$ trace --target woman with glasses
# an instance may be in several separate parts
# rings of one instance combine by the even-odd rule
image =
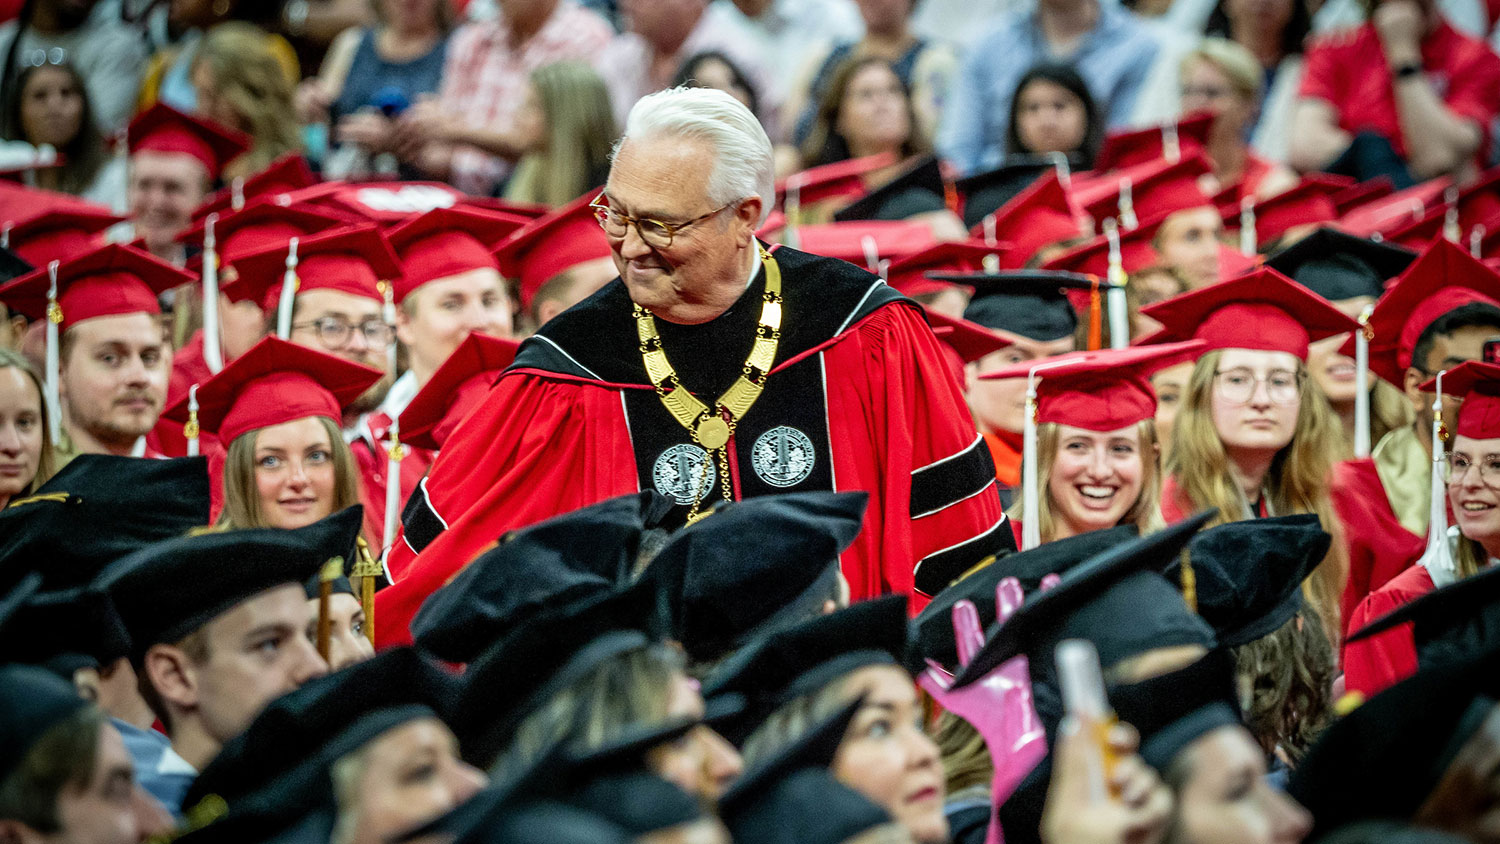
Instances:
[[[1500,559],[1500,365],[1468,361],[1443,374],[1443,395],[1461,397],[1455,432],[1447,447],[1443,469],[1447,502],[1455,523],[1447,532],[1453,567],[1412,565],[1367,596],[1352,612],[1348,629],[1353,632],[1437,588],[1484,571]],[[1369,696],[1409,676],[1417,669],[1417,655],[1410,624],[1348,644],[1344,655],[1346,688]],[[1427,382],[1421,389],[1435,390],[1434,380]]]
[[[1175,421],[1173,440],[1166,459],[1161,511],[1169,524],[1206,508],[1219,510],[1218,523],[1277,515],[1314,513],[1335,538],[1329,553],[1304,588],[1333,635],[1339,630],[1339,601],[1347,569],[1347,557],[1329,494],[1329,477],[1337,451],[1338,424],[1306,366],[1310,342],[1359,328],[1356,323],[1325,300],[1269,269],[1248,275],[1143,308],[1143,313],[1161,322],[1170,339],[1204,339],[1206,351],[1194,366]]]

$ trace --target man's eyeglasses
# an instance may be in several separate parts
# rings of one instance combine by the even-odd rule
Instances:
[[[1270,402],[1280,405],[1292,405],[1298,403],[1304,375],[1299,372],[1284,370],[1273,370],[1263,378],[1246,368],[1236,368],[1215,372],[1216,387],[1220,397],[1231,402],[1245,403],[1251,400],[1259,383],[1265,382]]]
[[[325,317],[291,325],[293,329],[311,328],[320,342],[327,348],[338,349],[347,345],[356,329],[371,347],[382,347],[389,343],[393,335],[393,328],[385,322],[372,319],[356,325],[345,320],[334,317]]]
[[[1477,468],[1482,485],[1500,490],[1500,456],[1491,455],[1477,461],[1464,454],[1450,453],[1445,456],[1442,466],[1442,477],[1445,483],[1451,485],[1460,483],[1471,468]]]
[[[644,243],[654,249],[666,249],[670,247],[676,234],[693,225],[706,220],[737,204],[737,200],[693,219],[679,223],[671,223],[654,219],[632,217],[608,206],[606,196],[602,193],[589,205],[607,237],[616,240],[625,238],[629,228],[633,225]]]

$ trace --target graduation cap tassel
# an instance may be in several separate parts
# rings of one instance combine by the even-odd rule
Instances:
[[[1486,227],[1482,224],[1477,224],[1470,230],[1469,237],[1469,251],[1472,257],[1476,259],[1482,259],[1482,246],[1483,240],[1486,234]]]
[[[1127,230],[1132,230],[1138,227],[1139,223],[1133,204],[1133,184],[1130,178],[1126,177],[1119,180],[1119,196],[1118,200],[1119,224]]]
[[[54,447],[61,442],[62,430],[59,385],[60,378],[59,343],[60,324],[63,320],[63,313],[58,301],[58,286],[57,273],[61,261],[55,260],[48,263],[49,280],[45,335],[45,380],[50,432]]]
[[[211,212],[205,220],[202,282],[202,307],[204,360],[210,371],[215,374],[221,371],[224,365],[218,314],[218,259],[215,230],[219,215]]]
[[[1253,257],[1257,254],[1257,241],[1255,205],[1255,198],[1247,196],[1241,200],[1239,240],[1242,254]]]
[[[1181,147],[1177,123],[1173,122],[1163,125],[1161,130],[1163,151],[1164,157],[1172,164],[1178,163],[1181,159]]]
[[[382,571],[381,564],[374,559],[363,537],[357,537],[357,560],[351,574],[360,579],[360,601],[364,617],[363,631],[368,641],[373,645],[375,641],[375,608],[373,602],[376,580]]]
[[[1123,259],[1118,230],[1111,220],[1106,220],[1104,229],[1109,248],[1108,288],[1105,294],[1111,335],[1111,348],[1118,349],[1128,347],[1130,338],[1128,304],[1125,294],[1125,287],[1128,281],[1128,275],[1123,266]]]
[[[244,177],[240,176],[233,179],[230,186],[231,192],[231,206],[232,210],[237,211],[242,210],[245,203],[244,190]]]
[[[318,615],[316,631],[316,646],[319,654],[326,662],[331,656],[331,625],[330,606],[333,582],[344,574],[344,557],[336,556],[328,560],[324,565],[319,575],[318,605]]]
[[[1416,564],[1426,568],[1438,588],[1453,582],[1456,566],[1449,549],[1447,538],[1446,485],[1443,479],[1445,456],[1442,421],[1442,380],[1447,370],[1437,373],[1437,386],[1433,404],[1432,443],[1432,456],[1433,462],[1431,471],[1429,528],[1426,548]]]
[[[1373,305],[1367,305],[1359,317],[1360,329],[1355,333],[1356,385],[1354,434],[1353,450],[1355,458],[1363,458],[1369,456],[1371,447],[1370,414],[1370,392],[1368,362],[1368,346],[1371,333],[1368,322],[1373,312]]]
[[[1040,546],[1040,532],[1037,446],[1037,415],[1038,409],[1036,383],[1038,373],[1050,368],[1068,365],[1069,361],[1057,361],[1053,360],[1029,369],[1023,427],[1022,484],[1022,551]]]
[[[1067,155],[1059,151],[1052,151],[1049,155],[1053,162],[1054,167],[1057,173],[1058,181],[1065,190],[1071,187],[1071,167]]]
[[[996,215],[992,212],[984,217],[982,221],[984,238],[984,245],[992,247],[998,245]]]
[[[1446,239],[1456,244],[1461,243],[1461,230],[1459,218],[1458,199],[1458,191],[1455,186],[1451,186],[1445,190],[1445,198],[1446,206],[1444,214],[1443,234]]]
[[[9,248],[10,234],[13,225],[11,221],[7,221],[0,229],[0,248]]]
[[[865,234],[861,239],[860,243],[870,272],[879,274],[879,255],[878,246],[874,237]]]
[[[1087,346],[1087,351],[1097,351],[1102,345],[1102,298],[1100,292],[1100,280],[1094,276],[1089,294],[1089,316]]]
[[[188,420],[185,424],[183,432],[186,440],[186,450],[187,456],[198,456],[200,452],[200,444],[199,440],[200,430],[198,419],[199,404],[197,399],[198,385],[194,384],[189,387],[188,400]]]
[[[382,280],[377,282],[377,288],[382,297],[382,317],[385,323],[393,329],[396,323],[396,308],[393,296],[393,285],[388,281]],[[387,370],[392,373],[397,372],[398,342],[393,331],[386,348]]]
[[[280,339],[289,340],[294,300],[298,284],[296,269],[298,261],[297,254],[299,239],[293,236],[289,241],[281,292],[278,299],[277,322],[277,335]]]
[[[389,429],[387,445],[387,470],[384,520],[383,525],[383,556],[388,556],[395,540],[402,504],[400,482],[401,469],[400,465],[405,455],[405,449],[399,438],[399,422],[393,421]]]

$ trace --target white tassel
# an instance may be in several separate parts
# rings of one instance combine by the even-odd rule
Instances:
[[[388,558],[390,551],[395,539],[399,523],[400,510],[402,506],[401,495],[401,474],[400,465],[405,453],[404,447],[399,441],[399,421],[392,420],[388,435],[385,510],[383,528],[383,558]]]
[[[1173,122],[1162,126],[1163,156],[1172,164],[1178,163],[1181,159],[1181,149],[1177,123]]]
[[[1442,380],[1447,370],[1437,373],[1436,393],[1432,407],[1434,417],[1432,424],[1432,460],[1430,495],[1430,520],[1426,548],[1416,564],[1427,569],[1435,585],[1440,587],[1453,582],[1456,568],[1447,539],[1446,486],[1442,478],[1445,459],[1445,447],[1441,437],[1442,427]]]
[[[199,409],[199,403],[197,398],[198,384],[194,384],[189,387],[188,402],[188,408],[189,418],[184,427],[184,435],[187,441],[186,450],[187,456],[198,456],[201,451],[199,438],[200,430],[197,416]]]
[[[1252,258],[1257,254],[1258,238],[1256,229],[1257,225],[1255,210],[1255,201],[1253,197],[1244,197],[1241,201],[1239,238],[1241,253]]]
[[[1119,179],[1119,195],[1118,200],[1119,222],[1127,231],[1137,228],[1139,224],[1133,205],[1133,185],[1131,179],[1127,177]]]
[[[1047,369],[1067,365],[1070,361],[1051,360],[1040,364],[1030,369],[1028,376],[1023,428],[1022,483],[1022,552],[1041,545],[1040,534],[1037,444],[1037,374]]]
[[[137,438],[133,444],[129,456],[137,458],[144,458],[147,453],[147,444],[146,437],[143,435]]]
[[[996,214],[992,212],[984,217],[982,221],[985,246],[994,246],[998,245]]]
[[[1128,274],[1123,266],[1122,251],[1118,229],[1112,220],[1106,219],[1104,229],[1109,251],[1107,281],[1109,286],[1106,290],[1106,306],[1110,332],[1110,347],[1116,349],[1128,347],[1130,338],[1128,308],[1125,292],[1125,286],[1128,282]]]
[[[860,242],[866,261],[867,267],[871,273],[878,273],[879,265],[879,255],[878,246],[874,238],[869,235],[863,235]]]
[[[1353,451],[1356,458],[1368,457],[1371,449],[1370,410],[1370,391],[1368,361],[1368,339],[1366,334],[1368,322],[1373,312],[1374,305],[1367,305],[1358,319],[1360,326],[1355,333],[1356,369],[1356,389]]]
[[[235,177],[231,183],[231,206],[232,210],[237,211],[242,210],[245,203],[245,199],[243,191],[244,181],[244,177]]]
[[[1483,224],[1477,224],[1470,230],[1469,239],[1469,249],[1471,256],[1477,259],[1482,259],[1482,245],[1486,232],[1486,226]]]
[[[396,307],[394,301],[393,283],[383,280],[376,283],[383,300],[382,315],[385,324],[393,330],[396,323]],[[386,348],[387,371],[394,375],[397,371],[398,353],[398,342],[393,331]]]
[[[222,370],[224,364],[218,313],[218,259],[215,230],[218,219],[218,213],[209,213],[205,220],[202,283],[203,350],[205,362],[211,372],[216,374]]]
[[[297,252],[299,238],[291,237],[289,243],[281,292],[278,300],[277,319],[277,335],[280,339],[288,340],[290,335],[294,301],[298,284],[296,270],[298,261]]]
[[[1462,234],[1459,222],[1458,195],[1458,190],[1456,186],[1449,186],[1445,191],[1445,198],[1446,207],[1444,215],[1443,236],[1452,243],[1460,243]]]
[[[1067,155],[1059,151],[1054,151],[1049,154],[1053,162],[1059,182],[1065,190],[1071,187],[1071,168]]]
[[[62,428],[59,384],[60,380],[59,335],[63,315],[58,300],[58,286],[57,273],[61,261],[55,260],[48,263],[49,280],[45,335],[45,380],[50,432],[54,446],[61,442]]]

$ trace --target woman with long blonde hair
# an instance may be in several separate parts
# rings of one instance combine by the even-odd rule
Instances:
[[[506,198],[518,201],[539,203],[554,207],[561,206],[589,190],[603,184],[608,173],[609,155],[618,132],[610,106],[608,89],[600,76],[589,66],[580,62],[555,62],[532,71],[526,101],[518,117],[518,137],[524,138],[525,148],[506,190]]]
[[[247,177],[261,171],[281,155],[300,148],[299,126],[294,107],[295,79],[289,77],[268,33],[250,23],[229,22],[215,26],[205,37],[192,67],[191,77],[197,92],[198,112],[223,125],[251,135],[253,143],[250,150],[225,167],[224,179]]]
[[[1161,512],[1169,523],[1204,509],[1218,510],[1217,523],[1275,515],[1314,513],[1334,539],[1327,557],[1305,584],[1306,594],[1334,635],[1341,630],[1339,604],[1348,566],[1341,528],[1329,496],[1330,476],[1341,438],[1338,422],[1306,367],[1310,342],[1358,328],[1358,324],[1323,299],[1271,269],[1261,271],[1150,306],[1144,313],[1162,322],[1173,337],[1195,337],[1207,343],[1189,378],[1166,462]]]

